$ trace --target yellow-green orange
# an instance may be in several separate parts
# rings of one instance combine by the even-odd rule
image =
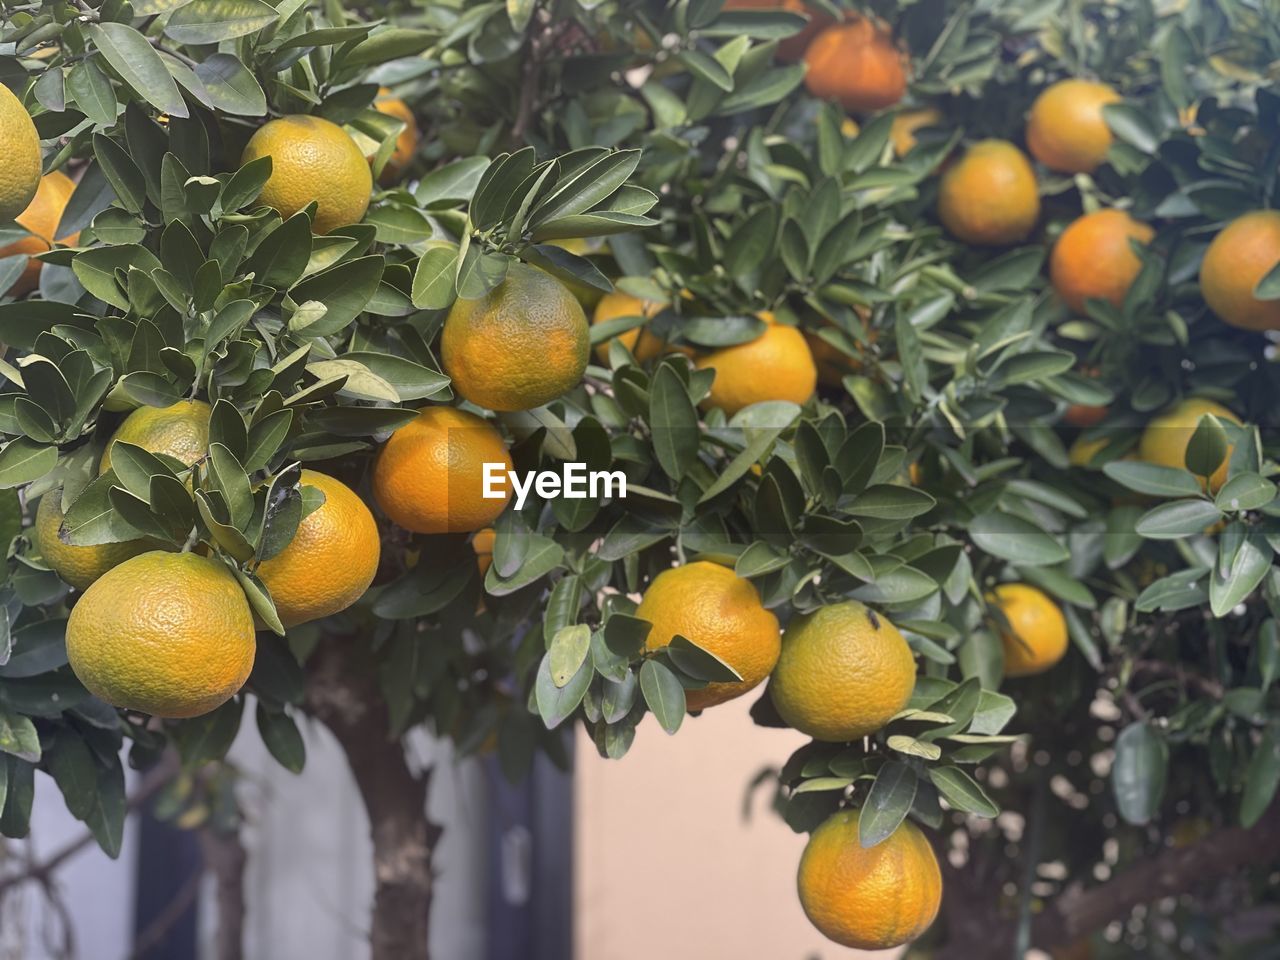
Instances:
[[[1001,246],[1025,239],[1034,227],[1039,215],[1040,203],[1034,170],[1024,154],[1012,144],[1004,140],[988,139],[975,144],[958,160],[949,165],[941,178],[938,201],[938,213],[943,224],[955,237],[974,245]]]
[[[287,219],[314,201],[319,203],[312,227],[316,233],[325,234],[339,227],[355,223],[363,218],[371,199],[372,177],[367,159],[352,138],[339,126],[323,118],[305,115],[290,115],[268,122],[256,131],[246,145],[241,160],[242,165],[268,155],[272,161],[272,172],[261,193],[260,201]]]
[[[782,324],[769,323],[764,332],[752,341],[715,350],[695,361],[698,369],[715,369],[715,377],[708,395],[703,402],[703,407],[723,409],[728,416],[754,403],[775,400],[803,404],[813,395],[817,382],[818,372],[808,344],[800,330]]]
[[[42,160],[38,135],[32,119],[16,95],[6,86],[0,83],[0,140],[5,146],[4,162],[0,164],[0,222],[13,220],[23,213],[34,198],[41,180]]]
[[[998,607],[1007,623],[1001,630],[1004,650],[1004,674],[1009,677],[1020,677],[1044,672],[1059,662],[1066,653],[1068,642],[1068,633],[1066,621],[1058,605],[1039,589],[1025,584],[998,584],[989,600]]]
[[[512,264],[504,280],[481,299],[457,299],[445,322],[441,342],[441,356],[445,371],[452,379],[455,390],[466,400],[494,411],[518,411],[538,407],[559,397],[578,384],[590,358],[589,327],[581,304],[562,283],[538,268],[517,262]]]
[[[1257,285],[1280,261],[1280,211],[1260,210],[1245,214],[1235,219],[1214,238],[1206,252],[1200,270],[1200,287],[1206,303],[1225,323],[1247,330],[1280,330],[1280,300],[1260,300],[1253,294]]]
[[[111,705],[166,718],[189,718],[214,710],[241,689],[252,669],[255,653],[254,620],[247,600],[235,576],[222,562],[195,554],[152,551],[129,559],[105,573],[89,587],[72,610],[66,629],[67,654],[73,671],[88,690]]]
[[[770,681],[770,695],[779,714],[790,726],[818,740],[842,742],[873,734],[905,707],[915,686],[916,668],[910,648],[897,628],[888,620],[855,600],[823,607],[792,619],[783,636],[781,654]]]
[[[156,548],[145,540],[134,540],[116,543],[79,546],[65,543],[58,536],[64,517],[60,502],[62,493],[59,488],[42,495],[37,509],[32,534],[34,544],[47,565],[67,583],[83,591],[111,568],[141,553]]]
[[[697,561],[659,573],[646,591],[635,615],[652,623],[646,643],[649,650],[665,648],[677,634],[716,655],[736,671],[742,681],[712,683],[703,689],[686,691],[688,709],[698,711],[742,695],[761,683],[776,665],[781,645],[777,617],[763,606],[753,585],[727,568],[711,562]]]
[[[1103,114],[1103,107],[1121,100],[1120,95],[1108,85],[1079,79],[1068,79],[1052,84],[1037,97],[1029,113],[1026,131],[1027,144],[1033,156],[1051,170],[1068,173],[1090,173],[1102,163],[1112,143],[1112,134]]]
[[[403,121],[405,125],[397,137],[394,150],[383,169],[380,180],[384,185],[394,183],[407,168],[412,161],[417,149],[421,137],[414,114],[405,101],[397,97],[387,87],[381,87],[374,105],[375,109],[384,114]]]
[[[395,430],[380,452],[374,468],[373,485],[374,499],[391,520],[408,530],[421,533],[470,532],[489,526],[504,508],[511,494],[504,483],[505,498],[484,499],[484,463],[500,463],[506,471],[513,465],[501,435],[482,418],[449,406],[424,406],[415,420]]]
[[[1139,455],[1145,462],[1186,470],[1186,449],[1203,416],[1210,415],[1228,423],[1239,425],[1241,421],[1232,411],[1211,400],[1193,397],[1187,398],[1149,422],[1140,439]],[[1209,491],[1216,493],[1226,481],[1233,447],[1229,445],[1227,453],[1222,462],[1208,479]]]
[[[206,402],[198,400],[184,400],[162,408],[146,406],[137,408],[126,417],[109,441],[104,451],[99,472],[104,473],[110,468],[112,447],[118,440],[136,445],[152,453],[169,455],[189,466],[206,455],[209,441],[209,427],[212,409]]]
[[[289,627],[334,614],[346,609],[364,594],[377,571],[380,549],[377,526],[367,506],[348,486],[335,478],[312,470],[302,470],[302,485],[317,488],[324,496],[324,503],[302,520],[292,540],[282,551],[259,566],[258,573],[269,591],[283,625]]]
[[[941,874],[937,859],[925,835],[909,820],[903,822],[894,833],[874,847],[862,848],[859,838],[859,810],[843,810],[832,815],[813,833],[801,857],[798,874],[798,897],[807,916],[819,931],[839,945],[865,950],[882,950],[902,945],[921,936],[935,920],[942,896]]]

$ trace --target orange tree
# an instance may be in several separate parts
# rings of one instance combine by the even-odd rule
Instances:
[[[622,757],[642,721],[676,733],[687,714],[755,690],[758,722],[791,725],[815,738],[776,773],[781,815],[813,836],[799,870],[799,898],[817,927],[842,944],[876,947],[917,939],[920,956],[1020,955],[1030,944],[1072,955],[1259,955],[1274,938],[1231,921],[1274,896],[1280,746],[1272,684],[1280,664],[1280,576],[1273,565],[1280,228],[1271,203],[1280,148],[1280,101],[1267,91],[1280,25],[1264,4],[917,2],[428,2],[389,6],[389,23],[329,3],[195,0],[185,3],[4,3],[4,131],[22,153],[0,181],[11,257],[0,259],[2,368],[0,468],[8,558],[0,664],[0,830],[22,836],[42,769],[109,854],[121,848],[124,763],[172,777],[165,806],[234,830],[234,777],[222,761],[249,705],[268,749],[290,770],[304,765],[299,712],[326,723],[346,751],[372,821],[377,882],[371,929],[374,957],[424,957],[436,826],[424,817],[425,777],[407,766],[398,737],[421,725],[522,775],[539,749],[564,762],[569,728],[583,724],[603,757]],[[627,493],[569,499],[540,486],[513,503],[481,496],[485,468],[560,471],[567,462],[626,476]],[[77,183],[40,201],[30,151]]]

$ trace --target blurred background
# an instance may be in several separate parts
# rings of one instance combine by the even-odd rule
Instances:
[[[655,723],[643,723],[626,764],[595,762],[591,743],[578,744],[586,759],[570,777],[544,762],[522,787],[510,786],[490,759],[455,760],[447,745],[417,736],[411,754],[424,766],[435,763],[428,813],[443,827],[432,927],[432,956],[448,960],[698,960],[732,956],[801,960],[874,956],[828,944],[807,921],[794,894],[794,870],[805,841],[769,811],[773,784],[752,791],[751,783],[766,765],[780,765],[805,739],[792,731],[755,727],[748,715],[751,698],[742,698],[687,724],[677,738],[668,738]],[[245,960],[356,960],[367,955],[367,916],[373,889],[367,819],[344,758],[327,730],[313,722],[305,730],[309,762],[298,777],[273,762],[249,728],[231,751],[245,786]],[[93,843],[79,847],[49,875],[0,889],[0,957],[4,960],[216,960],[216,871],[203,872],[203,857],[225,853],[203,850],[198,835],[153,818],[145,809],[130,816],[124,853],[112,862]],[[53,800],[55,785],[39,773],[30,842],[7,841],[0,877],[22,873],[81,844],[85,828]]]

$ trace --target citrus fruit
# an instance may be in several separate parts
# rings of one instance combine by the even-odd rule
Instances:
[[[1107,209],[1083,215],[1069,224],[1057,240],[1050,259],[1050,280],[1058,295],[1073,312],[1083,313],[1087,300],[1097,298],[1119,307],[1141,268],[1141,261],[1132,249],[1131,240],[1145,246],[1154,236],[1154,229],[1119,210]]]
[[[940,111],[933,107],[928,107],[902,111],[894,116],[890,131],[890,139],[896,156],[901,157],[908,153],[917,144],[915,132],[921,128],[938,125],[943,119]]]
[[[1200,287],[1206,303],[1225,323],[1247,330],[1280,330],[1280,300],[1260,300],[1253,294],[1257,284],[1280,260],[1280,211],[1257,210],[1236,218],[1214,238],[1206,252],[1200,270]]]
[[[17,222],[32,234],[0,248],[0,258],[21,255],[33,257],[50,249],[62,214],[75,187],[75,183],[61,171],[54,171],[41,178],[33,200],[17,218]],[[37,288],[42,264],[39,260],[29,259],[23,272],[7,293],[11,296],[20,297]],[[67,245],[74,245],[79,237],[78,232],[62,239]]]
[[[476,532],[472,539],[472,547],[477,559],[477,565],[481,579],[485,577],[492,563],[496,535],[496,531],[491,527],[486,527]]]
[[[195,554],[152,551],[129,559],[108,571],[92,584],[73,608],[66,629],[67,654],[74,673],[90,692],[112,705],[165,718],[187,718],[207,713],[224,703],[244,685],[252,669],[255,653],[254,620],[247,600],[234,574],[222,562]]]
[[[888,32],[865,17],[855,16],[843,22],[827,26],[810,43],[804,54],[807,70],[804,81],[810,93],[817,98],[836,101],[848,111],[856,113],[874,112],[897,103],[905,94],[907,82],[907,60]]]
[[[1078,79],[1066,79],[1053,84],[1040,93],[1034,102],[1028,116],[1026,138],[1029,150],[1036,159],[1050,169],[1067,173],[1090,173],[1103,162],[1112,142],[1112,134],[1103,115],[1105,105],[1119,102],[1122,98],[1115,90],[1104,84]]]
[[[31,117],[17,96],[6,86],[0,83],[0,139],[5,145],[5,160],[0,165],[0,222],[14,220],[26,210],[35,196],[41,180],[42,158],[38,134]]]
[[[242,155],[242,165],[267,155],[272,159],[272,170],[259,199],[287,219],[314,201],[319,202],[312,228],[318,235],[360,221],[368,208],[372,189],[372,178],[367,159],[351,137],[339,126],[323,118],[304,115],[291,115],[270,121],[257,130],[249,140]]]
[[[424,406],[415,419],[394,431],[380,452],[374,467],[373,490],[377,503],[392,521],[408,530],[421,533],[470,532],[488,526],[500,514],[511,496],[504,471],[500,490],[506,491],[502,498],[484,499],[484,463],[498,463],[505,472],[513,466],[501,434],[480,417],[449,406]]]
[[[844,376],[862,371],[865,362],[859,357],[852,356],[843,349],[825,338],[816,330],[804,330],[804,336],[817,370],[819,384],[829,388],[836,388],[841,386]],[[876,329],[866,329],[864,341],[868,346],[876,343],[878,336]],[[855,311],[865,325],[870,313],[861,307],[855,307]],[[831,321],[823,319],[820,323],[820,327],[836,329]],[[855,348],[862,350],[863,344],[854,343]]]
[[[806,15],[809,19],[807,25],[797,33],[780,41],[776,49],[776,57],[780,62],[793,63],[803,59],[806,49],[817,34],[834,21],[828,13],[801,0],[726,0],[723,10],[782,10]]]
[[[405,125],[397,137],[394,150],[384,167],[379,178],[380,182],[385,185],[395,182],[408,167],[416,152],[421,136],[413,112],[403,100],[394,96],[388,88],[382,86],[374,103],[375,109],[384,114],[403,121]]]
[[[64,516],[61,506],[62,489],[54,489],[40,497],[32,530],[33,543],[46,564],[64,581],[77,589],[84,590],[110,569],[140,553],[155,549],[154,545],[145,540],[133,540],[124,542],[79,546],[66,543],[60,539],[59,532]]]
[[[616,291],[604,295],[596,306],[591,320],[592,326],[622,317],[641,316],[648,319],[662,311],[663,305],[654,301],[644,300],[621,291]],[[645,325],[624,332],[597,345],[596,352],[601,361],[606,361],[610,343],[616,339],[629,349],[638,362],[645,363],[662,354],[664,345],[663,341],[649,332]]]
[[[454,388],[466,400],[494,411],[519,411],[541,406],[571,390],[580,380],[590,357],[589,328],[581,305],[561,282],[538,268],[519,262],[512,264],[504,280],[482,298],[456,300],[444,324],[441,342],[441,357],[445,372],[452,378]]]
[[[1031,164],[1020,150],[1008,141],[989,139],[974,144],[943,173],[939,189],[938,212],[944,226],[959,239],[975,245],[992,246],[1006,245],[1025,239],[1034,227],[1039,215],[1038,187]]]
[[[793,327],[771,322],[756,340],[715,350],[697,359],[695,365],[700,369],[714,369],[716,373],[709,393],[703,402],[703,407],[723,409],[730,416],[745,407],[762,401],[781,400],[802,404],[812,396],[817,384],[817,369],[803,334]]]
[[[1216,402],[1201,398],[1187,398],[1149,422],[1140,438],[1139,451],[1141,459],[1149,463],[1186,470],[1185,456],[1189,442],[1204,415],[1212,415],[1223,421],[1238,425],[1242,422],[1234,413]],[[1233,446],[1229,446],[1224,460],[1211,476],[1208,483],[1210,491],[1215,493],[1226,482]]]
[[[858,739],[878,731],[907,704],[915,687],[916,669],[913,654],[899,630],[888,620],[855,600],[823,607],[792,619],[783,635],[781,654],[770,681],[770,694],[780,716],[795,729],[818,740],[840,742]]]
[[[1024,584],[999,584],[988,599],[998,607],[1008,625],[1001,627],[1004,652],[1004,674],[1008,677],[1021,677],[1044,672],[1061,660],[1067,650],[1068,634],[1066,621],[1058,605],[1038,588]]]
[[[840,945],[865,950],[888,949],[916,939],[933,923],[941,903],[942,881],[938,861],[925,835],[907,819],[889,837],[871,848],[862,847],[859,837],[860,810],[842,810],[832,815],[813,832],[802,854],[798,874],[799,899],[807,917],[822,934]]]
[[[378,529],[370,510],[354,491],[337,479],[305,468],[301,476],[302,485],[318,488],[324,495],[324,503],[303,519],[290,543],[278,554],[260,564],[257,573],[269,591],[283,626],[290,627],[334,614],[347,608],[364,594],[377,571],[380,549]]]
[[[99,473],[104,473],[111,467],[111,451],[115,442],[122,441],[141,447],[151,453],[169,455],[190,467],[206,455],[209,441],[209,426],[212,409],[206,402],[198,400],[183,400],[163,408],[146,406],[137,408],[127,416],[108,442],[102,457]]]
[[[1086,468],[1092,464],[1094,459],[1109,443],[1109,438],[1104,437],[1100,438],[1087,439],[1083,436],[1077,438],[1068,449],[1068,461],[1071,466]]]
[[[728,568],[706,561],[697,561],[658,573],[644,594],[635,615],[651,623],[646,645],[649,650],[662,649],[678,634],[718,657],[736,671],[742,681],[712,683],[700,690],[686,691],[687,708],[695,712],[747,693],[765,679],[776,665],[780,649],[779,625],[773,613],[763,607],[754,586]]]

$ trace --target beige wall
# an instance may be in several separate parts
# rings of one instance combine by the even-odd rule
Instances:
[[[779,765],[805,739],[792,731],[757,728],[747,715],[754,693],[687,720],[675,737],[667,737],[649,716],[641,726],[630,753],[621,761],[602,761],[585,735],[580,739],[575,781],[575,960],[718,960],[736,957],[775,960],[850,960],[857,957],[892,958],[895,953],[866,953],[841,948],[824,939],[807,921],[795,897],[795,871],[806,837],[792,833],[769,809],[769,790],[761,789],[754,798],[749,819],[742,817],[746,787],[764,765]]]

